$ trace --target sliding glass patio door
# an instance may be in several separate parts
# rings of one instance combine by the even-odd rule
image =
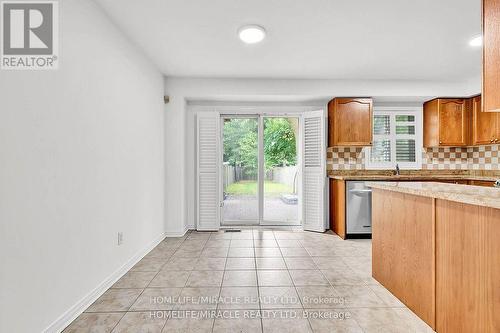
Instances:
[[[258,147],[259,135],[259,121],[258,117],[253,117],[244,116],[240,117],[222,117],[223,150],[222,167],[223,201],[223,208],[222,212],[223,224],[241,224],[254,225],[259,224],[259,151]]]
[[[276,225],[292,225],[299,224],[299,159],[298,152],[300,151],[299,138],[299,119],[296,117],[263,117],[263,179],[264,179],[262,195],[263,199],[263,211],[261,224]]]
[[[299,117],[277,116],[222,116],[222,162],[221,171],[223,192],[221,221],[221,225],[300,225],[299,203],[300,183],[299,152],[301,147],[299,137]]]

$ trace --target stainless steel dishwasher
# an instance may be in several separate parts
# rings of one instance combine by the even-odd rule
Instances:
[[[372,189],[366,186],[364,181],[348,181],[346,191],[347,203],[346,201],[347,211],[347,234],[371,234],[372,228]]]

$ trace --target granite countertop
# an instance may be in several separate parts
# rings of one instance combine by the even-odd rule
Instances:
[[[434,198],[458,202],[468,204],[488,207],[500,209],[500,188],[493,188],[469,185],[468,186],[453,184],[430,182],[370,182],[366,185],[373,188],[408,194]]]
[[[391,180],[395,181],[412,180],[418,181],[419,180],[430,180],[434,179],[439,180],[465,180],[488,181],[496,181],[499,177],[480,176],[460,175],[398,175],[400,176],[392,175],[328,175],[329,178],[339,180],[368,180],[366,181],[375,180],[385,180],[389,181]]]
[[[331,169],[328,173],[328,178],[339,180],[372,180],[403,181],[434,180],[465,180],[488,181],[494,181],[500,178],[500,171],[486,171],[464,170],[415,170],[411,171],[405,170],[401,170],[401,175],[398,176],[394,175],[394,170],[338,170],[332,171]]]

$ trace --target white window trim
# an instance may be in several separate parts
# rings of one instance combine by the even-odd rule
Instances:
[[[422,168],[423,131],[423,107],[374,107],[373,115],[389,115],[393,117],[396,115],[411,115],[415,116],[415,121],[416,127],[415,132],[415,136],[411,135],[411,137],[416,139],[416,162],[398,162],[394,161],[381,163],[379,162],[371,162],[371,147],[365,148],[365,168],[369,170],[378,170],[395,169],[398,163],[401,170],[418,170]],[[387,137],[395,140],[395,121],[391,121],[391,135],[387,135]],[[393,143],[391,146],[391,155],[395,160],[396,152],[396,147]],[[399,135],[398,138],[404,138],[404,136]]]

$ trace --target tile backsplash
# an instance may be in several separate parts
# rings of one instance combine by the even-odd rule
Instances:
[[[422,170],[500,170],[500,145],[489,145],[488,146],[458,147],[424,148],[422,152]],[[365,148],[357,147],[333,147],[327,149],[327,170],[365,170]]]
[[[475,170],[500,170],[500,145],[491,145],[487,146],[468,147],[469,159],[469,168]]]
[[[441,147],[439,148],[424,148],[422,152],[422,170],[466,170],[471,169],[469,163],[469,147]]]
[[[365,169],[365,153],[364,148],[358,147],[331,147],[327,149],[327,170],[361,170]]]

